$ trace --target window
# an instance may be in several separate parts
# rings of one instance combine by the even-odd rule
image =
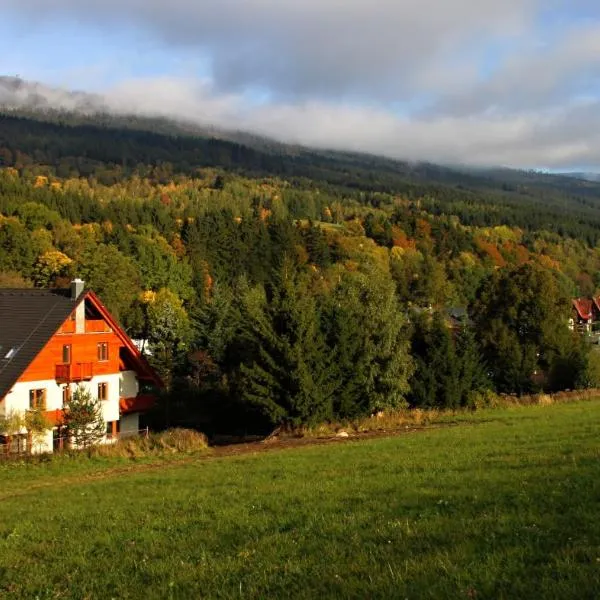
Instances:
[[[98,383],[98,399],[103,401],[108,400],[108,383],[106,382],[101,382],[103,383]]]
[[[46,389],[31,389],[29,395],[29,405],[31,410],[46,410]]]
[[[110,421],[106,423],[106,435],[107,439],[117,438],[120,430],[120,421]]]
[[[108,354],[108,343],[106,342],[100,342],[102,343],[98,343],[97,347],[98,355],[98,360],[101,361],[107,361],[109,357]]]
[[[71,362],[71,345],[63,345],[62,354],[62,360],[63,364],[70,364]]]
[[[69,385],[66,385],[62,390],[62,394],[63,406],[67,405],[71,399],[71,389]]]

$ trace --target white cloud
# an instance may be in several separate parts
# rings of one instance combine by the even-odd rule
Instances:
[[[541,166],[551,168],[600,164],[600,102],[594,101],[566,107],[522,112],[514,115],[441,116],[424,119],[397,116],[383,109],[364,108],[331,102],[311,101],[300,103],[275,103],[251,106],[242,94],[219,94],[208,82],[201,85],[178,79],[150,79],[130,82],[107,91],[106,101],[112,110],[125,113],[135,110],[150,115],[181,116],[199,123],[225,128],[250,131],[282,141],[323,148],[348,149],[384,155],[401,159],[425,160],[452,163],[525,167]]]
[[[175,116],[228,129],[246,130],[278,139],[313,146],[364,151],[400,158],[471,164],[558,168],[600,165],[600,5],[594,0],[303,0],[102,0],[0,0],[0,15],[36,15],[36,26],[50,28],[62,22],[107,32],[108,40],[115,27],[130,28],[170,54],[209,65],[201,78],[170,73],[143,78],[127,75],[117,86],[93,86],[105,92],[104,102],[112,111]],[[127,73],[135,73],[137,36],[123,50],[123,63],[132,64]],[[49,92],[52,104],[74,101],[55,90]]]

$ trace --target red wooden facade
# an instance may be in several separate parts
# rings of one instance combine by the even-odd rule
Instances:
[[[111,316],[93,292],[87,292],[83,301],[86,307],[85,322],[79,326],[80,333],[76,332],[77,326],[74,314],[64,322],[19,377],[18,382],[29,382],[53,380],[60,384],[73,383],[90,380],[96,376],[117,374],[125,370],[134,370],[139,379],[148,381],[161,388],[162,383],[154,371],[145,361],[132,341]],[[131,410],[135,406],[145,409],[149,408],[151,402],[147,395],[140,402],[130,398],[123,405]],[[88,308],[94,313],[93,319],[87,317]]]

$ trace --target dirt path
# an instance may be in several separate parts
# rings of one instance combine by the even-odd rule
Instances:
[[[59,476],[49,475],[46,480],[29,482],[24,481],[16,483],[12,490],[10,481],[0,492],[0,501],[26,495],[41,489],[57,488],[87,482],[99,481],[128,474],[150,472],[168,468],[224,458],[310,447],[337,444],[357,443],[366,440],[394,437],[448,427],[454,425],[450,423],[415,427],[405,427],[401,429],[392,429],[349,434],[348,437],[333,436],[316,438],[272,437],[265,440],[212,446],[206,454],[197,454],[171,459],[163,459],[158,462],[146,463],[131,462],[131,464],[112,467],[100,468],[96,471]],[[44,468],[40,466],[40,475]]]

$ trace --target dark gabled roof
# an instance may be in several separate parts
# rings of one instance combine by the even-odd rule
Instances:
[[[71,298],[70,290],[18,289],[0,289],[0,400],[6,395],[32,361],[87,294],[83,293],[75,300]]]

